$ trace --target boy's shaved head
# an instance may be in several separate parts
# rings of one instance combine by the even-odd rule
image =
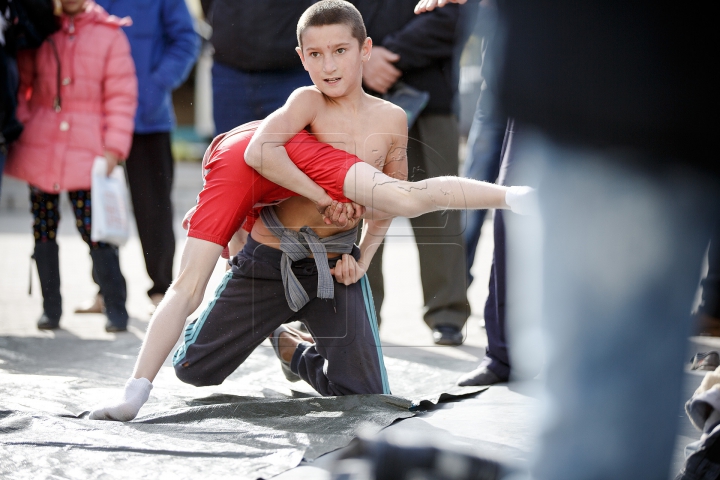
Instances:
[[[346,25],[350,28],[352,36],[357,39],[361,46],[367,37],[366,29],[361,15],[355,6],[348,2],[343,0],[322,0],[308,8],[299,19],[297,27],[297,34],[298,44],[302,49],[302,34],[307,28],[311,27],[342,24]]]

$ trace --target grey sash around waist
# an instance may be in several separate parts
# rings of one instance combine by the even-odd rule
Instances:
[[[334,299],[334,285],[327,258],[327,253],[348,253],[352,251],[357,234],[357,227],[322,239],[309,227],[305,226],[301,228],[299,232],[285,228],[280,221],[272,207],[264,207],[260,213],[260,217],[265,225],[274,235],[280,239],[280,249],[283,253],[281,260],[281,272],[285,294],[289,307],[296,312],[309,302],[309,296],[293,272],[291,267],[293,262],[313,255],[318,272],[318,278],[317,297],[323,299]]]

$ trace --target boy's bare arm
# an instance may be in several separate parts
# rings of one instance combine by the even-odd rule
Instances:
[[[322,95],[311,87],[297,89],[288,99],[285,105],[267,117],[261,124],[247,147],[245,154],[246,163],[267,179],[313,201],[320,207],[328,207],[332,202],[331,197],[318,185],[313,181],[291,161],[284,146],[291,138],[301,131],[314,120],[319,106],[318,102],[322,101]]]

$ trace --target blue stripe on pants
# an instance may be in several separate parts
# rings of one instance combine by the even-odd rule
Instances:
[[[362,288],[365,307],[369,319],[377,350],[378,358],[382,377],[383,391],[384,394],[391,394],[381,346],[377,320],[372,294],[366,274],[360,280]]]
[[[232,278],[232,270],[226,272],[220,284],[217,288],[213,299],[197,320],[187,325],[185,331],[183,344],[180,345],[173,355],[173,367],[185,359],[187,348],[195,342],[204,324],[206,319],[214,306],[217,300],[225,289],[230,278]]]

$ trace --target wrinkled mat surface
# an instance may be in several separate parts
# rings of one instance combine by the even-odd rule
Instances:
[[[120,335],[116,341],[83,340],[61,331],[53,338],[0,337],[0,478],[223,478],[246,479],[268,478],[298,465],[303,458],[310,460],[348,444],[359,426],[378,431],[395,421],[413,416],[415,406],[482,391],[483,387],[454,387],[458,371],[468,370],[467,362],[447,360],[414,361],[406,355],[385,356],[393,395],[368,395],[320,398],[305,382],[287,383],[271,348],[263,345],[221,386],[197,388],[180,383],[169,366],[163,367],[149,401],[135,421],[126,423],[91,421],[84,418],[88,409],[119,395],[132,367],[140,341],[131,335]]]

